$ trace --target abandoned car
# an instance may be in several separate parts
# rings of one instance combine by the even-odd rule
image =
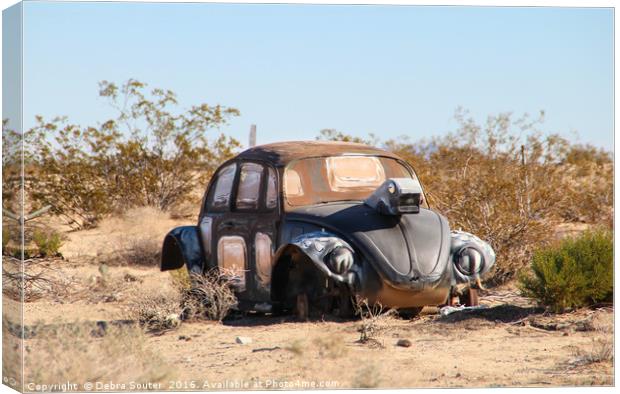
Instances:
[[[220,166],[210,181],[202,202],[197,225],[177,227],[168,233],[163,242],[161,270],[181,269],[184,265],[191,273],[202,274],[215,269],[227,273],[237,297],[239,310],[266,312],[294,312],[303,318],[316,311],[351,316],[354,299],[362,299],[407,313],[417,313],[423,306],[458,303],[457,289],[466,288],[461,294],[461,303],[475,306],[480,279],[495,263],[495,255],[490,246],[473,235],[459,231],[451,231],[447,219],[429,207],[424,192],[412,167],[393,153],[358,143],[305,141],[276,143],[249,148]]]

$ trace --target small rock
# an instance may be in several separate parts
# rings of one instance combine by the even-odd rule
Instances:
[[[404,347],[408,347],[412,346],[412,342],[408,339],[399,339],[396,344],[398,346]]]
[[[236,343],[244,345],[252,343],[252,339],[248,337],[245,337],[239,336],[235,338]]]
[[[183,335],[181,335],[177,338],[180,340],[189,341],[191,340],[191,337]]]
[[[461,377],[461,374],[459,373],[458,372],[455,376],[455,378],[457,378]]]

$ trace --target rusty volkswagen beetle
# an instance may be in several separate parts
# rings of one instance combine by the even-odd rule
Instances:
[[[204,195],[197,225],[177,227],[167,234],[163,243],[161,271],[185,267],[192,273],[202,274],[213,269],[228,272],[239,302],[237,308],[247,311],[296,312],[301,318],[317,311],[348,315],[352,312],[352,299],[360,298],[408,313],[418,312],[423,306],[456,303],[456,289],[466,287],[464,304],[477,304],[476,288],[480,278],[495,263],[495,255],[490,246],[473,235],[459,231],[451,231],[447,219],[429,207],[419,181],[412,167],[393,153],[358,143],[304,141],[276,143],[250,148],[220,166],[212,178]]]

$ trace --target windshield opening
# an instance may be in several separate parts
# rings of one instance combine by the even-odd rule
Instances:
[[[303,206],[329,202],[366,199],[388,178],[416,178],[414,174],[400,162],[392,158],[358,155],[360,156],[339,156],[302,159],[290,163],[285,169],[283,186],[285,199],[288,206]]]

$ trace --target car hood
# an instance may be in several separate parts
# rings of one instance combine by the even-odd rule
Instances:
[[[419,213],[396,216],[383,215],[361,202],[341,202],[323,204],[295,209],[287,215],[287,220],[312,223],[338,235],[352,244],[383,278],[400,288],[416,288],[433,286],[446,277],[452,270],[447,269],[450,249],[450,231],[447,219],[432,210],[421,208]]]

